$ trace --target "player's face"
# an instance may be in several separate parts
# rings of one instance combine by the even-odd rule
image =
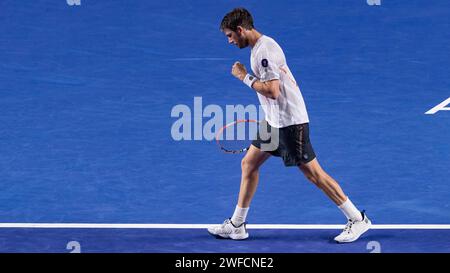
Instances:
[[[238,29],[236,32],[229,29],[224,29],[224,34],[227,36],[229,44],[233,44],[242,49],[248,46],[248,42],[244,35],[243,34],[242,29],[238,28]]]

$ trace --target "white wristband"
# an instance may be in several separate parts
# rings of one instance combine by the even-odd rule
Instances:
[[[252,84],[256,81],[257,81],[257,78],[256,77],[249,74],[246,74],[245,78],[243,80],[244,83],[251,88],[252,88]]]

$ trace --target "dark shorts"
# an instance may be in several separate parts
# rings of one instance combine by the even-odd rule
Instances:
[[[310,141],[309,134],[309,123],[288,126],[283,128],[276,128],[272,127],[265,121],[260,123],[256,139],[252,141],[252,145],[263,151],[270,153],[272,155],[282,158],[285,166],[296,166],[307,163],[313,160],[316,156]]]

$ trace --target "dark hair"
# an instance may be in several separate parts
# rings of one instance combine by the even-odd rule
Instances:
[[[244,8],[235,8],[230,12],[226,14],[222,20],[220,27],[221,32],[222,31],[226,28],[227,28],[233,31],[237,31],[237,27],[240,26],[249,30],[253,29],[254,27],[253,23],[253,19],[249,11]]]

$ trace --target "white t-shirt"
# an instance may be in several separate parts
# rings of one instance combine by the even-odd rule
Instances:
[[[308,116],[303,98],[299,88],[290,70],[287,65],[285,56],[280,46],[270,37],[263,35],[257,41],[251,52],[251,67],[255,76],[262,82],[277,79],[280,81],[280,95],[274,100],[257,93],[260,102],[265,114],[265,119],[272,127],[281,128],[296,124],[300,124],[309,122]]]

